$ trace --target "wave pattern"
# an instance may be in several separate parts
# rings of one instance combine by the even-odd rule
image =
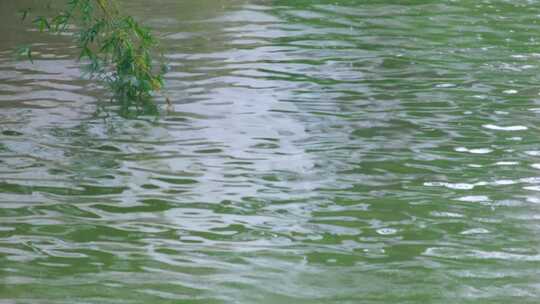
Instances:
[[[68,41],[61,37],[35,36],[35,64],[14,60],[10,50],[33,33],[13,24],[11,17],[3,15],[7,37],[0,45],[0,300],[33,303],[408,303],[432,302],[457,303],[511,302],[533,303],[540,295],[540,256],[539,227],[540,155],[537,137],[540,102],[537,88],[540,56],[538,39],[540,6],[534,1],[409,1],[391,6],[383,1],[244,1],[188,1],[158,0],[150,7],[147,1],[123,1],[127,11],[146,20],[162,37],[164,50],[172,68],[166,77],[173,106],[157,118],[122,119],[104,102],[106,95],[101,87],[82,79]],[[16,4],[2,3],[0,15],[7,14]]]

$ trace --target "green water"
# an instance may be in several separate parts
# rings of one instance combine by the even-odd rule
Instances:
[[[172,70],[167,74],[168,92],[175,106],[156,115],[125,119],[106,100],[107,90],[82,77],[69,38],[41,35],[16,21],[15,10],[32,1],[0,1],[0,276],[0,303],[388,303],[540,303],[540,24],[540,3],[534,0],[486,1],[220,0],[124,0],[124,9],[152,26],[159,35]],[[35,63],[14,60],[11,52],[17,45],[34,42]]]

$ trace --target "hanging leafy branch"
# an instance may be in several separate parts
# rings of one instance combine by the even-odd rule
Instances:
[[[69,32],[74,34],[80,51],[79,59],[89,61],[89,70],[92,76],[101,79],[111,87],[114,99],[119,100],[124,107],[141,106],[151,102],[152,93],[161,90],[163,86],[163,75],[166,69],[165,65],[152,59],[157,46],[157,42],[148,28],[140,25],[132,16],[122,16],[114,0],[68,0],[64,9],[51,16],[38,16],[33,19],[33,24],[42,32],[47,31],[53,33]],[[32,60],[32,53],[30,49],[25,47],[18,50]],[[29,9],[21,12],[23,20],[29,16]]]

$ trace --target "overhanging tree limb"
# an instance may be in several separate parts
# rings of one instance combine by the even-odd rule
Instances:
[[[80,50],[79,59],[84,59],[89,61],[91,75],[104,81],[111,87],[114,98],[126,106],[138,106],[150,102],[152,93],[161,90],[163,86],[163,75],[165,71],[165,66],[154,59],[157,42],[149,29],[139,24],[133,17],[121,15],[115,0],[67,0],[65,8],[48,17],[38,15],[33,22],[41,32],[47,31],[52,33],[73,32]],[[23,12],[23,20],[28,15],[29,9]],[[31,58],[31,51],[25,49],[29,58]],[[73,25],[75,29],[70,29],[68,25]]]

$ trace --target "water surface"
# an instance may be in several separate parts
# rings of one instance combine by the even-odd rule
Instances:
[[[519,303],[537,303],[540,296],[540,163],[539,116],[540,4],[536,1],[357,1],[153,0],[123,1],[125,10],[150,24],[159,36],[171,68],[166,78],[173,106],[159,115],[124,119],[107,101],[107,90],[82,76],[70,38],[41,35],[17,21],[14,12],[32,1],[0,3],[0,303]],[[13,48],[31,42],[36,50],[34,63],[13,59]]]

